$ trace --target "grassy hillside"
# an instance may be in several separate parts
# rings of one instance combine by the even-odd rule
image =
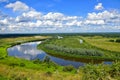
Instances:
[[[31,61],[23,59],[12,57],[8,56],[7,53],[7,48],[14,45],[19,44],[26,42],[40,40],[42,40],[50,38],[51,37],[41,36],[33,37],[35,36],[31,37],[26,37],[8,38],[0,38],[0,80],[87,80],[107,80],[119,80],[120,72],[120,62],[118,61],[117,61],[111,65],[107,65],[101,64],[97,65],[89,64],[83,67],[81,67],[78,69],[76,69],[72,66],[64,66],[66,67],[60,66],[54,63],[49,60],[39,61],[41,60],[35,60]],[[67,38],[69,39],[65,38],[66,40],[64,41],[63,39],[63,43],[64,42],[68,44],[68,45],[64,45],[66,44],[63,45],[70,48],[73,48],[75,45],[76,43],[77,45],[80,38],[81,37],[76,37],[75,40],[76,40],[75,44],[69,44],[70,43],[67,41],[65,41],[71,39],[70,41],[72,42],[72,40],[73,37],[69,38],[71,37]],[[86,46],[90,44],[84,43],[84,45],[78,45],[78,47],[87,48],[85,49],[90,49],[93,47],[91,46]],[[61,45],[62,43],[62,41],[59,40],[59,45]],[[49,43],[51,43],[55,42],[55,41],[51,42],[49,40]],[[57,45],[58,42],[56,40],[56,45]]]
[[[10,80],[8,79],[13,80],[54,80],[69,79],[67,80],[72,79],[76,79],[80,78],[79,79],[82,77],[78,74],[76,74],[76,70],[73,66],[70,70],[64,71],[62,71],[67,69],[61,66],[59,66],[52,62],[46,62],[38,60],[35,60],[31,61],[18,58],[8,56],[7,53],[7,48],[17,44],[20,44],[26,42],[33,41],[42,40],[50,38],[51,37],[43,36],[35,37],[37,36],[33,37],[35,36],[31,37],[25,37],[9,38],[0,38],[0,44],[1,42],[0,47],[0,80]],[[65,76],[67,77],[64,77]]]

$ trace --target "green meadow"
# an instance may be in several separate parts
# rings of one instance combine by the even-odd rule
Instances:
[[[64,37],[65,38],[59,39],[56,37],[53,38],[45,41],[40,45],[39,44],[38,48],[41,48],[48,53],[52,55],[56,55],[65,57],[80,58],[92,59],[107,60],[117,60],[115,59],[119,60],[120,58],[120,43],[112,42],[111,42],[108,40],[115,39],[117,38],[107,38],[100,36],[90,37],[74,36],[64,36]],[[80,43],[80,40],[82,40],[82,43]]]
[[[119,62],[120,56],[119,43],[113,42],[108,41],[112,39],[118,39],[116,38],[107,38],[99,36],[93,37],[87,36],[87,37],[76,35],[78,36],[62,36],[64,37],[60,39],[59,40],[57,36],[37,36],[23,37],[19,37],[13,38],[15,37],[7,38],[0,38],[0,80],[119,80],[120,78],[120,60]],[[59,56],[63,57],[77,58],[77,59],[81,58],[86,59],[92,59],[107,60],[111,60],[114,62],[110,65],[106,65],[102,63],[97,65],[91,63],[87,64],[84,66],[77,69],[70,65],[68,66],[62,66],[58,65],[50,60],[48,59],[50,58],[45,57],[43,61],[37,60],[39,59],[33,60],[31,61],[19,58],[11,57],[13,56],[8,56],[7,49],[8,48],[15,45],[20,44],[27,42],[36,41],[41,41],[42,39],[42,44],[38,45],[38,49],[41,49],[48,53],[48,54],[59,57]],[[80,44],[80,40],[83,40],[82,44],[81,42]],[[109,45],[108,47],[106,46]]]

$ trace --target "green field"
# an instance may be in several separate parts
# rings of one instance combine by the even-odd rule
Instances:
[[[0,38],[0,80],[87,80],[119,80],[120,72],[120,62],[119,60],[114,62],[112,65],[107,65],[101,64],[97,65],[91,64],[87,64],[86,66],[76,69],[72,66],[64,66],[66,67],[60,66],[58,65],[50,61],[50,60],[46,62],[45,60],[43,61],[35,60],[31,61],[23,59],[7,56],[7,48],[17,44],[19,44],[32,41],[44,40],[42,44],[37,47],[41,48],[41,45],[43,49],[46,44],[50,44],[62,47],[63,49],[63,47],[67,49],[75,48],[82,49],[84,48],[86,50],[87,48],[88,52],[92,49],[108,52],[110,51],[106,49],[104,50],[101,48],[92,44],[88,43],[88,37],[74,36],[64,36],[64,38],[62,39],[58,39],[54,36],[50,37],[50,36],[33,36],[29,37],[25,37],[7,38]],[[79,41],[81,39],[82,39],[83,39],[83,43],[81,45]],[[58,54],[53,50],[48,50],[48,51],[53,52],[51,51],[55,52],[54,55]],[[111,50],[109,54],[112,54]],[[68,56],[69,58],[69,54],[64,56]],[[89,56],[87,54],[87,57],[83,57],[86,58]],[[94,58],[93,56],[91,57],[91,56],[89,57]],[[116,43],[114,44],[118,44],[120,43]],[[46,51],[47,51],[47,49],[45,49]],[[104,54],[106,54],[105,52]],[[74,57],[73,55],[72,57]],[[80,57],[82,57],[81,55]]]
[[[70,71],[65,72],[63,71],[64,67],[56,65],[55,63],[51,62],[43,62],[38,60],[32,61],[22,59],[13,57],[7,56],[7,48],[17,44],[25,43],[26,42],[42,40],[49,38],[51,38],[47,36],[37,37],[37,38],[33,36],[34,37],[25,37],[9,38],[1,38],[0,41],[1,45],[0,43],[0,80],[47,80],[45,79],[50,80],[54,80],[59,79],[57,80],[66,79],[77,79],[79,78],[80,80],[81,76],[80,75],[78,75],[82,73],[76,74],[74,73],[76,73],[76,69],[72,67]],[[66,78],[63,77],[66,76]]]
[[[108,41],[111,40],[116,40],[118,38],[108,38],[97,36],[93,37],[83,37],[86,41],[88,43],[99,48],[111,51],[118,52],[120,53],[120,43],[112,42]]]
[[[53,55],[57,55],[62,56],[77,58],[97,59],[108,60],[113,60],[120,59],[120,51],[119,53],[120,47],[119,45],[120,43],[113,43],[108,41],[112,38],[108,39],[110,38],[98,37],[100,36],[96,37],[90,37],[74,36],[68,36],[70,37],[65,36],[64,38],[60,39],[59,39],[56,37],[53,38],[49,40],[47,40],[44,42],[42,43],[44,44],[39,45],[39,49],[40,48],[47,52],[48,53],[52,54]],[[83,40],[83,43],[80,43],[80,40]],[[117,38],[113,38],[111,39],[115,39]]]

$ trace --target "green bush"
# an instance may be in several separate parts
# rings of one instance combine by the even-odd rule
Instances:
[[[83,67],[81,67],[83,68],[79,70],[82,70],[83,74],[83,79],[81,80],[109,80],[114,79],[112,80],[116,79],[114,80],[120,80],[120,76],[119,78],[120,74],[120,61],[116,62],[114,62],[114,63],[110,65],[98,64],[99,65],[92,64],[88,64]]]
[[[83,80],[107,80],[107,75],[108,75],[106,71],[105,72],[105,68],[103,68],[103,65],[99,65],[90,64],[86,65],[83,69],[84,77],[83,75]]]
[[[49,56],[45,56],[44,60],[42,61],[48,63],[51,61]]]
[[[43,63],[39,60],[41,59],[37,59],[33,60],[34,65],[35,64],[38,64]]]
[[[113,40],[108,40],[111,42],[116,42]]]
[[[24,63],[20,63],[20,66],[23,67],[26,65]]]
[[[115,62],[111,65],[110,69],[111,68],[109,72],[110,76],[114,78],[117,77],[119,77],[120,75],[120,62]]]
[[[10,63],[9,66],[16,67],[14,66],[19,66],[19,64],[15,63]]]
[[[70,72],[76,69],[72,66],[70,65],[66,66],[64,66],[63,71],[68,72]]]
[[[120,43],[120,39],[116,39],[116,42]]]
[[[0,60],[4,59],[5,58],[0,56]]]

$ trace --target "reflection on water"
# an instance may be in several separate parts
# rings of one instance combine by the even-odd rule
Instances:
[[[26,43],[19,45],[14,46],[10,48],[8,48],[8,54],[9,56],[13,56],[26,59],[28,60],[32,60],[37,59],[43,60],[46,55],[48,55],[49,56],[51,60],[60,65],[66,66],[67,65],[72,65],[77,68],[80,66],[82,66],[86,63],[84,63],[85,60],[82,61],[81,59],[82,62],[78,61],[80,62],[76,61],[71,61],[73,60],[69,59],[58,58],[58,55],[57,57],[46,54],[44,51],[40,50],[37,49],[37,45],[41,43],[41,41],[39,42],[32,42]],[[104,60],[104,64],[110,64],[113,62],[105,62]]]
[[[19,45],[9,48],[8,49],[8,54],[9,56],[13,56],[23,58],[30,60],[32,60],[38,58],[39,58],[38,55],[39,57],[40,55],[40,59],[43,59],[45,55],[45,54],[46,53],[41,50],[37,50],[36,48],[38,43],[39,44],[42,42],[29,42],[31,43],[27,43]]]

